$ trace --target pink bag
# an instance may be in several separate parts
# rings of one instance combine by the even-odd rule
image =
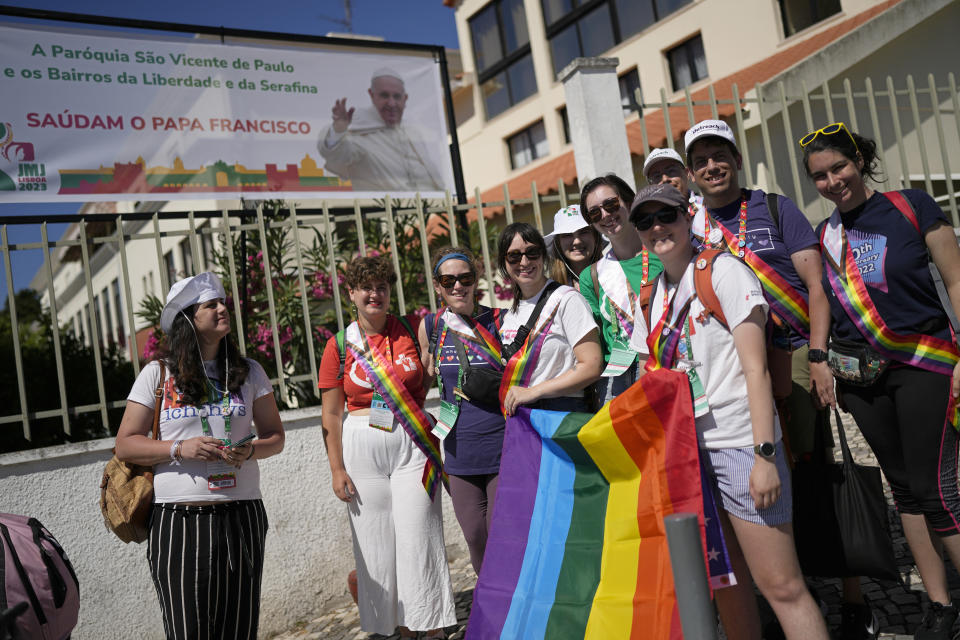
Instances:
[[[70,635],[78,620],[79,604],[78,580],[71,563],[55,538],[37,519],[0,512],[0,613],[24,603],[28,605],[28,609],[13,619],[14,637],[49,640],[62,640]]]

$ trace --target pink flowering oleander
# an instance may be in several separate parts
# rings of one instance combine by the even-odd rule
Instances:
[[[152,359],[157,353],[159,349],[160,340],[157,338],[155,330],[151,330],[149,334],[143,349],[143,357],[146,361]]]

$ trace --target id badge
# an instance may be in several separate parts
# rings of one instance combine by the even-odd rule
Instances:
[[[602,377],[616,377],[622,374],[632,366],[637,357],[637,353],[634,351],[615,346],[611,351],[608,363],[602,374]]]
[[[443,440],[455,426],[459,412],[459,408],[457,404],[441,400],[439,410],[434,428],[432,429],[432,433],[438,437],[438,439]]]
[[[695,418],[701,417],[709,413],[710,409],[706,394],[705,389],[699,376],[694,368],[690,368],[686,372],[690,384],[692,399],[693,397],[694,415]]]
[[[393,432],[394,422],[394,415],[380,394],[374,391],[370,408],[369,425],[374,428],[389,432]]]
[[[207,463],[207,474],[208,490],[215,491],[225,489],[236,488],[237,484],[236,468],[222,461]]]

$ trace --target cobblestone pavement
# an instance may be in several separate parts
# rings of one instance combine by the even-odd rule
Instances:
[[[880,638],[903,640],[908,639],[921,620],[926,601],[924,590],[915,569],[897,516],[892,506],[889,487],[884,483],[889,509],[889,518],[895,554],[903,580],[902,584],[862,579],[864,596],[878,616],[881,631]],[[399,640],[399,635],[384,636],[365,633],[360,629],[356,606],[352,603],[320,614],[312,620],[301,622],[287,632],[274,636],[272,640]],[[451,561],[450,568],[456,602],[457,626],[447,628],[448,636],[453,640],[462,640],[471,606],[476,577],[466,556]],[[827,622],[831,629],[839,628],[841,598],[840,581],[835,579],[809,579],[810,585],[827,607]],[[848,414],[843,414],[848,443],[856,463],[876,465],[876,459]],[[960,599],[960,577],[948,567],[951,589],[955,600]],[[835,452],[839,460],[839,449]]]

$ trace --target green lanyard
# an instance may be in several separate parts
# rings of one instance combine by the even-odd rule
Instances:
[[[221,414],[224,418],[224,437],[223,441],[226,446],[231,446],[231,426],[230,395],[229,390],[225,389],[220,402]],[[208,413],[207,404],[204,404],[198,409],[200,416],[202,432],[206,436],[213,437],[211,428],[208,419]],[[210,387],[209,404],[216,403],[216,396],[218,392],[211,382]]]

